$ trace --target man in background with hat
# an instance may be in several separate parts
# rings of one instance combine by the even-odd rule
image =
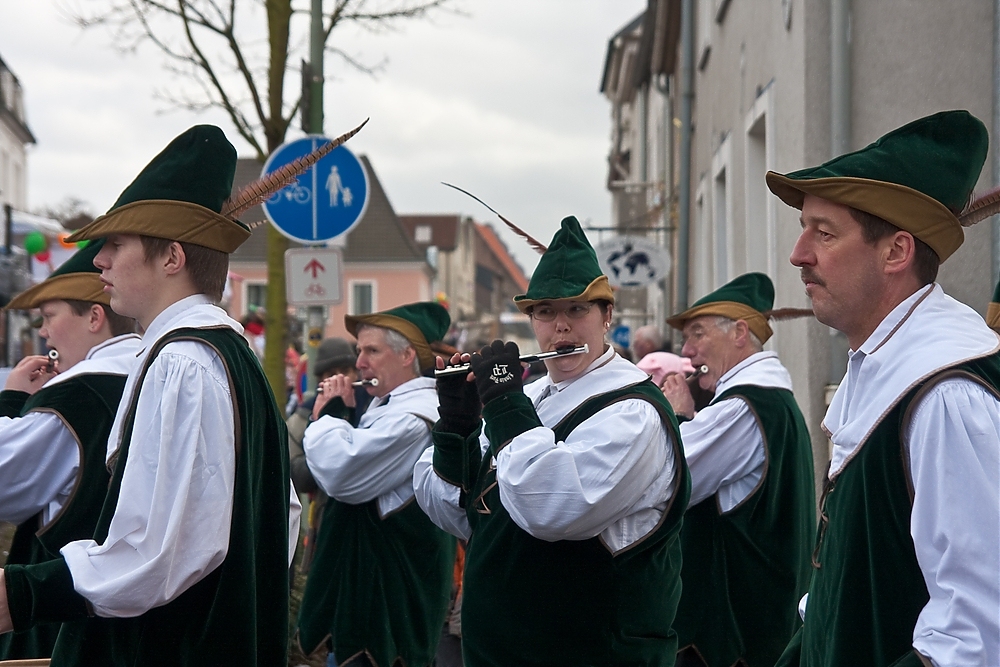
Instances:
[[[779,662],[786,665],[1000,665],[1000,478],[1000,361],[998,337],[975,311],[947,296],[935,282],[938,268],[964,241],[958,216],[970,197],[988,151],[988,134],[982,123],[966,111],[950,111],[915,120],[866,147],[815,167],[784,175],[768,172],[766,185],[787,204],[801,210],[802,231],[789,260],[798,267],[818,320],[846,334],[850,347],[848,368],[822,423],[834,446],[821,504],[820,526],[813,556],[814,575],[804,607],[804,625]]]
[[[315,552],[316,540],[322,512],[327,496],[318,485],[308,466],[302,443],[305,431],[310,423],[317,394],[304,396],[303,401],[287,419],[290,476],[297,492],[311,494],[308,512],[307,534],[301,560],[301,572],[307,572]],[[323,340],[314,353],[316,357],[313,372],[319,382],[337,375],[343,375],[354,381],[359,377],[355,364],[357,358],[353,345],[343,338],[331,337]],[[355,406],[350,418],[351,423],[356,426],[372,398],[363,387],[354,387]]]
[[[680,592],[680,522],[688,500],[689,484],[675,419],[667,401],[643,371],[621,358],[605,340],[613,315],[614,295],[576,218],[565,218],[533,274],[526,294],[515,297],[516,306],[528,315],[542,352],[587,345],[586,353],[547,358],[548,375],[523,387],[518,345],[497,340],[469,358],[474,382],[464,373],[438,378],[441,420],[434,427],[434,448],[424,453],[413,472],[418,500],[437,524],[468,541],[462,608],[463,651],[466,667],[526,665],[611,667],[637,664],[666,667],[673,666],[678,642],[671,626]],[[454,355],[452,364],[469,355]]]
[[[435,526],[414,501],[413,466],[424,450],[431,446],[430,428],[438,419],[438,401],[434,380],[420,376],[422,371],[432,367],[434,358],[428,343],[442,339],[451,323],[447,310],[437,303],[414,303],[378,313],[344,317],[347,330],[358,339],[356,366],[363,379],[378,382],[365,388],[374,398],[358,423],[351,423],[356,402],[351,375],[336,375],[322,381],[313,411],[314,422],[306,429],[303,442],[309,468],[320,488],[330,497],[325,506],[315,554],[303,596],[298,622],[300,646],[310,654],[330,639],[330,664],[357,667],[403,664],[418,667],[432,664],[450,598],[456,540]]]
[[[108,466],[113,470],[104,507],[91,540],[76,540],[61,548],[61,558],[37,565],[6,567],[0,593],[0,629],[18,629],[42,622],[65,621],[53,651],[52,665],[280,665],[287,660],[289,478],[285,425],[261,368],[241,333],[241,327],[217,306],[227,277],[228,255],[250,236],[248,227],[220,213],[232,187],[237,153],[218,127],[198,125],[179,136],[145,167],[108,213],[77,232],[70,240],[107,238],[94,260],[114,311],[136,319],[144,332],[143,346],[130,373],[108,443]]]
[[[697,301],[691,308],[666,320],[684,335],[683,355],[696,367],[707,366],[708,371],[697,378],[700,388],[716,392],[711,403],[695,415],[692,394],[682,374],[666,376],[661,389],[682,421],[680,429],[691,477],[692,492],[682,531],[683,557],[682,594],[675,625],[679,638],[678,666],[728,667],[738,663],[753,667],[773,665],[800,624],[796,607],[811,577],[810,556],[815,530],[815,499],[811,442],[806,424],[793,395],[790,375],[775,353],[762,348],[773,333],[767,319],[773,308],[774,290],[771,280],[762,273],[746,273]]]
[[[39,309],[41,321],[39,334],[60,356],[53,366],[46,356],[27,356],[12,370],[0,395],[0,520],[18,524],[6,564],[26,565],[59,558],[59,549],[72,540],[89,538],[93,534],[106,494],[109,476],[105,463],[107,441],[128,374],[141,347],[134,320],[116,314],[111,309],[93,259],[103,244],[99,240],[78,251],[42,282],[15,296],[6,309]],[[0,660],[49,658],[61,625],[54,623],[0,636]]]

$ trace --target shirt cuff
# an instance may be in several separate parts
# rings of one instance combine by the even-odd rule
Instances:
[[[12,390],[2,390],[0,393],[0,417],[6,417],[15,418],[20,417],[25,404],[30,396],[27,392]]]
[[[88,601],[75,590],[71,573],[65,560],[60,558],[33,565],[9,565],[4,568],[9,609],[15,632],[29,629],[40,624],[66,622],[90,615]]]
[[[530,399],[524,394],[520,392],[507,392],[486,404],[483,409],[483,417],[485,424],[485,432],[490,444],[490,453],[494,456],[514,438],[527,431],[543,425],[538,416]]]

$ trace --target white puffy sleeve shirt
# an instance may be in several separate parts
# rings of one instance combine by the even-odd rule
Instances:
[[[345,420],[325,415],[307,427],[303,439],[303,447],[309,469],[324,492],[339,501],[354,505],[362,504],[377,498],[380,512],[383,516],[400,507],[414,496],[412,477],[415,463],[424,451],[431,447],[430,428],[437,419],[438,402],[434,379],[421,377],[410,380],[393,389],[385,398],[374,398],[356,428]]]
[[[643,380],[647,375],[608,350],[581,377],[555,384],[546,377],[525,388],[544,426],[530,429],[511,440],[496,456],[497,479],[501,501],[514,522],[531,535],[546,541],[585,540],[599,535],[612,552],[617,552],[649,533],[658,523],[672,495],[675,466],[671,440],[656,409],[645,400],[626,399],[600,411],[576,427],[566,440],[556,441],[552,427],[587,398]],[[432,521],[451,533],[468,539],[470,531],[464,510],[458,507],[459,490],[433,473],[432,450],[427,450],[415,467],[414,480],[418,500]],[[479,443],[484,456],[489,456],[489,442],[483,434]]]

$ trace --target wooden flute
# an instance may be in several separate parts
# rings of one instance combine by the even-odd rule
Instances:
[[[578,346],[570,346],[559,348],[557,350],[535,354],[521,355],[518,359],[524,363],[530,363],[562,356],[566,356],[589,353],[589,346],[585,344]],[[439,377],[471,372],[471,363],[465,363],[447,367],[443,369],[435,369],[435,377]]]

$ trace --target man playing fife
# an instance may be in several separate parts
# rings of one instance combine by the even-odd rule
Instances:
[[[774,352],[764,352],[762,346],[773,334],[767,318],[773,306],[774,288],[767,275],[749,272],[697,301],[691,308],[667,320],[670,325],[684,332],[683,355],[710,369],[697,380],[702,388],[716,392],[711,404],[695,415],[694,402],[685,379],[679,373],[666,376],[662,389],[678,417],[693,488],[682,531],[683,556],[682,595],[675,624],[681,649],[677,665],[727,667],[739,663],[749,667],[772,666],[800,624],[796,608],[811,575],[810,554],[815,528],[813,465],[809,432],[792,393],[791,377]]]
[[[323,380],[313,410],[313,423],[306,429],[303,442],[308,466],[319,487],[330,496],[324,508],[315,552],[298,619],[300,646],[312,653],[329,638],[331,649],[329,664],[347,667],[431,666],[449,602],[456,541],[433,524],[414,501],[413,478],[414,463],[431,444],[430,428],[438,418],[438,400],[433,379],[421,377],[422,370],[431,368],[434,358],[428,344],[443,337],[451,324],[447,311],[437,303],[414,303],[378,313],[345,317],[345,328],[358,339],[357,368],[364,379],[379,381],[366,389],[374,398],[358,423],[352,423],[356,396],[351,376],[339,375]]]
[[[546,360],[549,375],[523,388],[518,345],[496,341],[471,357],[473,380],[464,373],[438,379],[441,419],[434,427],[434,448],[424,453],[413,472],[418,500],[437,524],[468,541],[462,619],[464,661],[467,667],[673,665],[678,643],[671,626],[680,592],[680,521],[688,500],[689,484],[673,411],[647,375],[617,355],[605,341],[613,310],[614,295],[576,218],[566,218],[534,272],[526,294],[514,298],[519,309],[528,314],[540,349],[546,352],[569,346],[589,346],[589,352]],[[453,364],[469,355],[454,355]]]
[[[935,280],[939,264],[959,248],[964,236],[956,215],[966,204],[987,155],[988,135],[982,123],[963,110],[924,117],[892,132],[867,147],[816,167],[784,175],[768,172],[767,186],[786,203],[801,210],[802,231],[789,260],[798,267],[818,320],[845,333],[850,345],[848,368],[822,423],[834,445],[821,505],[820,523],[813,558],[814,574],[804,606],[804,623],[778,664],[807,666],[1000,665],[1000,478],[1000,360],[998,339],[976,312],[944,294]]]
[[[42,282],[17,295],[6,307],[10,309],[39,309],[42,322],[39,334],[60,356],[53,368],[47,356],[27,356],[9,373],[0,402],[0,520],[19,524],[6,563],[25,565],[59,558],[59,549],[70,541],[92,537],[103,504],[110,476],[105,465],[107,441],[128,374],[142,346],[133,321],[113,312],[93,260],[103,242],[94,242],[71,257]],[[0,660],[50,658],[60,624],[47,624],[0,637]]]
[[[21,629],[43,622],[64,621],[52,656],[52,665],[267,665],[285,664],[287,649],[289,484],[285,426],[265,378],[237,323],[216,306],[227,276],[228,254],[249,237],[248,227],[219,213],[231,189],[237,153],[217,127],[197,126],[179,136],[139,174],[108,213],[69,238],[107,238],[95,260],[114,311],[135,318],[144,330],[142,351],[135,360],[108,442],[108,465],[113,471],[94,537],[67,543],[57,559],[39,565],[6,567],[0,587],[0,630]]]

